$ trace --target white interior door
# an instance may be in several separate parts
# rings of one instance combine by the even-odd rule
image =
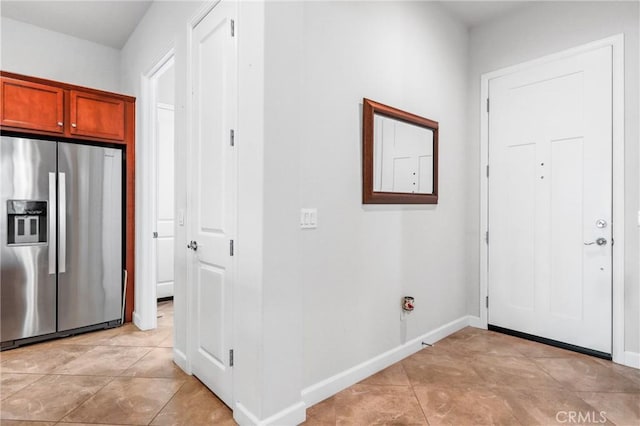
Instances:
[[[157,186],[156,238],[157,298],[173,297],[174,275],[174,164],[174,109],[172,105],[164,104],[158,104],[156,108],[157,162]]]
[[[612,288],[612,48],[607,46],[489,80],[490,109],[489,116],[489,264],[488,268],[489,324],[611,354]]]
[[[235,8],[233,4],[222,1],[194,28],[191,48],[192,52],[193,117],[191,163],[190,169],[192,174],[190,211],[189,215],[192,265],[189,273],[191,323],[190,352],[189,356],[193,373],[223,401],[232,408],[232,327],[233,255],[232,249],[235,232],[236,202],[236,155],[231,136],[235,127],[237,90],[236,75],[236,46],[232,31]]]

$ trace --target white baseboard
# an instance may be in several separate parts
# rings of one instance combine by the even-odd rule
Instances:
[[[469,316],[469,326],[476,328],[484,329],[488,329],[487,328],[486,324],[482,324],[481,319],[480,317],[473,316]]]
[[[271,425],[275,426],[290,425],[292,426],[300,424],[304,422],[306,417],[305,412],[306,405],[301,401],[263,420],[259,420],[256,416],[240,403],[236,403],[233,413],[234,420],[241,426],[264,426]]]
[[[187,365],[187,359],[186,354],[179,350],[174,347],[173,350],[173,358],[175,363],[186,373],[190,375],[192,373],[188,370]]]
[[[141,330],[143,330],[142,325],[142,321],[140,316],[135,310],[133,313],[132,320],[135,326],[139,328]]]
[[[635,352],[625,351],[624,354],[624,358],[623,363],[625,366],[632,367],[638,369],[640,369],[640,353]]]
[[[168,282],[158,283],[157,286],[156,295],[157,299],[169,297],[173,297],[174,295],[174,283],[175,282],[172,281]]]
[[[405,358],[423,349],[422,342],[432,344],[452,334],[469,325],[475,317],[464,316],[410,341],[353,367],[306,388],[302,392],[302,398],[307,408],[347,388]]]
[[[146,322],[144,321],[142,316],[136,311],[134,311],[133,314],[132,320],[135,326],[139,329],[143,331],[151,330],[157,327],[156,326],[156,325],[151,323],[147,320]]]

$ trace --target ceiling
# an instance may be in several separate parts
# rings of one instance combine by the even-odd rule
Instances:
[[[469,27],[475,26],[516,9],[521,8],[530,3],[527,1],[521,0],[519,1],[441,1],[440,3],[447,9],[457,18]]]
[[[108,1],[98,0],[52,1],[0,0],[0,12],[2,16],[50,30],[65,34],[115,48],[121,49],[151,4],[152,0],[122,0]],[[439,2],[453,15],[469,26],[474,26],[514,9],[525,6],[528,2],[522,1],[443,1]]]
[[[121,49],[150,6],[153,1],[143,0],[111,1],[95,1],[91,0],[77,1],[11,1],[1,0],[0,5],[0,14],[5,17],[47,29],[115,48]]]

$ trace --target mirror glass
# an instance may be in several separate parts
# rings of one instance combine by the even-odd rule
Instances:
[[[363,204],[438,204],[438,122],[364,98],[363,106]]]
[[[425,194],[433,194],[433,130],[384,116],[379,114],[374,114],[374,192],[418,193]]]

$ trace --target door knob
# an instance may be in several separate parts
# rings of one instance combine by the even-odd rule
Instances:
[[[194,250],[192,251],[197,251],[198,245],[196,241],[190,241],[188,245],[187,244],[187,248]]]
[[[603,246],[607,244],[607,240],[604,238],[600,237],[594,241],[587,243],[585,241],[584,245],[591,245],[596,244],[599,246]]]

